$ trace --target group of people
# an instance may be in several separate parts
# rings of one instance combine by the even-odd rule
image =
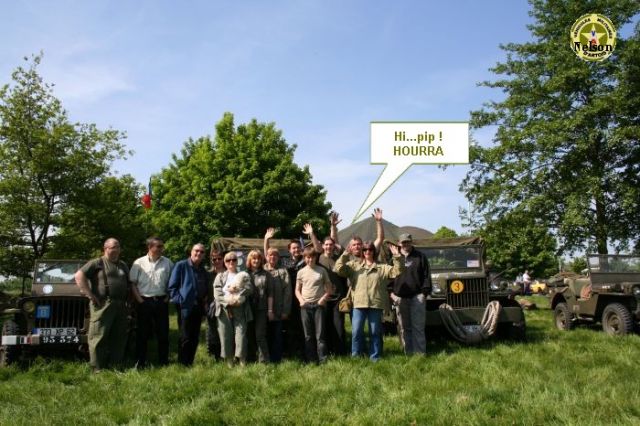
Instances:
[[[169,345],[169,302],[177,307],[179,332],[178,362],[192,366],[199,342],[202,320],[207,318],[209,346],[214,357],[232,365],[250,362],[280,362],[283,357],[303,359],[308,362],[324,363],[329,355],[343,355],[349,353],[345,328],[345,313],[339,310],[340,300],[350,297],[352,333],[350,352],[352,356],[368,355],[373,362],[379,360],[383,351],[382,311],[394,308],[398,317],[400,341],[407,354],[424,354],[426,350],[425,329],[426,297],[431,287],[429,263],[425,256],[413,247],[411,234],[402,234],[397,241],[386,242],[391,259],[381,254],[384,237],[381,209],[374,209],[377,239],[367,242],[354,235],[344,251],[337,241],[338,213],[330,213],[330,235],[320,242],[309,223],[302,229],[312,242],[304,248],[301,240],[291,240],[288,245],[289,258],[280,258],[278,249],[269,244],[275,233],[274,227],[266,230],[263,250],[251,250],[246,257],[246,272],[238,269],[238,253],[214,246],[210,251],[210,268],[205,267],[206,247],[200,243],[193,245],[189,257],[174,264],[163,255],[164,242],[155,236],[147,240],[147,254],[136,260],[130,269],[119,259],[120,249],[118,240],[111,238],[104,242],[104,255],[88,262],[76,274],[76,283],[90,300],[90,324],[88,335],[91,367],[96,371],[123,360],[127,341],[127,299],[130,293],[137,305],[136,358],[138,368],[147,367],[147,343],[152,334],[157,338],[158,362],[163,365],[168,363]],[[368,322],[369,338],[368,351],[364,332]]]

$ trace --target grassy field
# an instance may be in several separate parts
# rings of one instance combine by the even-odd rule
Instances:
[[[212,424],[471,424],[640,424],[640,337],[611,338],[599,330],[583,328],[568,333],[555,330],[545,298],[532,296],[542,309],[527,312],[528,338],[527,343],[491,342],[471,348],[445,341],[429,342],[427,357],[404,357],[394,336],[385,338],[385,356],[379,363],[347,358],[333,359],[320,367],[289,361],[277,366],[253,365],[231,369],[208,359],[204,346],[200,347],[194,367],[186,368],[176,365],[142,371],[130,370],[91,374],[87,364],[82,361],[37,359],[28,365],[0,370],[0,424],[175,424],[179,425]]]

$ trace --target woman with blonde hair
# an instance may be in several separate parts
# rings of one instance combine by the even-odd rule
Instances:
[[[254,288],[252,303],[253,316],[254,322],[253,327],[254,333],[249,339],[255,339],[255,346],[257,350],[257,361],[263,363],[269,362],[269,348],[267,335],[268,323],[268,311],[273,309],[273,284],[272,275],[264,269],[265,258],[260,250],[252,250],[247,257],[247,270],[251,277]]]
[[[254,293],[249,274],[237,270],[238,260],[236,252],[229,252],[223,257],[227,269],[216,276],[214,284],[214,295],[216,302],[215,314],[218,320],[218,330],[221,342],[221,358],[225,359],[228,365],[232,366],[234,362],[234,353],[240,364],[245,365],[246,361],[248,344],[247,333],[247,325],[253,318],[249,296]]]

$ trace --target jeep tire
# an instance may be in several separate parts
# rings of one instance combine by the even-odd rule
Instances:
[[[526,341],[526,322],[524,316],[521,322],[515,323],[510,324],[507,330],[508,339],[514,341],[518,342],[522,342]]]
[[[571,330],[575,327],[574,316],[566,303],[560,303],[555,307],[554,314],[554,318],[556,326],[559,330]]]
[[[625,306],[619,303],[611,303],[605,307],[602,317],[602,325],[603,329],[607,334],[617,336],[625,335],[631,333],[633,330],[633,320],[629,311]]]
[[[6,367],[12,364],[17,361],[20,355],[20,347],[17,345],[0,345],[0,367]],[[2,336],[9,335],[20,335],[20,330],[18,325],[13,319],[8,319],[4,321],[2,328]]]

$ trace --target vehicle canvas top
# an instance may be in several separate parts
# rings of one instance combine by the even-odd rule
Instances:
[[[475,236],[471,236],[469,237],[443,238],[438,238],[416,239],[413,240],[413,245],[417,247],[455,247],[471,245],[484,245],[484,241],[481,237]]]
[[[248,250],[257,249],[261,251],[263,250],[264,240],[260,238],[227,238],[223,237],[213,240],[212,246],[222,246],[226,250],[240,250],[244,251]],[[270,247],[276,248],[280,251],[287,251],[287,247],[291,239],[270,239]]]
[[[31,292],[31,296],[82,296],[80,289],[76,286],[75,279],[75,273],[84,265],[85,261],[79,260],[56,260],[43,259],[35,261],[34,274]]]
[[[246,270],[246,257],[251,250],[258,250],[262,253],[264,246],[264,239],[258,238],[230,238],[223,237],[212,240],[211,246],[214,247],[222,248],[223,251],[235,251],[238,258],[237,268],[242,271]],[[289,258],[288,245],[291,240],[289,239],[270,239],[269,242],[270,247],[278,249],[280,258]],[[309,241],[305,241],[305,246],[311,243]]]

